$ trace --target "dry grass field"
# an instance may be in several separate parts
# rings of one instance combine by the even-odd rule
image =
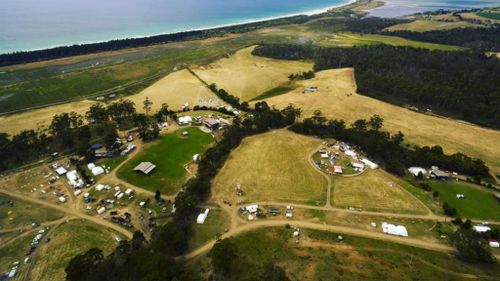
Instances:
[[[167,103],[171,109],[180,110],[183,104],[189,103],[190,107],[199,104],[216,107],[226,104],[221,100],[194,76],[186,70],[181,70],[166,76],[138,94],[130,96],[129,99],[135,102],[138,111],[142,111],[142,104],[146,97],[153,102],[152,109],[154,111],[158,110],[163,103]]]
[[[412,144],[425,145],[441,145],[446,153],[461,152],[474,157],[478,157],[484,160],[495,173],[500,172],[500,147],[498,143],[500,132],[493,130],[465,124],[452,120],[430,116],[412,111],[371,98],[356,93],[353,69],[337,69],[319,72],[314,79],[299,82],[299,87],[290,93],[270,98],[266,100],[270,105],[276,105],[279,109],[291,103],[303,109],[303,116],[309,116],[315,110],[321,110],[325,116],[330,118],[343,119],[349,124],[360,118],[368,118],[374,114],[378,114],[384,118],[384,129],[393,132],[402,131],[405,135],[406,141]],[[319,86],[319,92],[302,94],[302,88],[309,86]]]
[[[213,188],[217,197],[235,202],[239,200],[244,202],[271,201],[293,202],[322,205],[325,201],[327,182],[321,172],[312,167],[308,160],[311,153],[316,150],[321,143],[320,140],[296,134],[286,130],[278,130],[246,138],[237,149],[233,151],[225,165],[214,181]],[[235,190],[238,182],[240,182],[245,195],[237,198]]]
[[[342,208],[353,207],[368,210],[401,213],[416,213],[425,214],[427,211],[424,205],[401,187],[397,185],[396,180],[390,175],[379,169],[377,170],[369,170],[359,176],[353,177],[336,177],[333,181],[332,201],[334,206]]]
[[[409,31],[422,32],[434,30],[445,30],[457,28],[475,27],[479,27],[480,25],[473,24],[468,22],[462,21],[447,22],[441,21],[431,20],[419,19],[409,23],[399,24],[388,27],[384,30],[389,31],[405,31],[405,30]]]
[[[209,84],[216,83],[219,88],[223,88],[231,94],[238,97],[243,100],[250,100],[255,97],[288,81],[288,76],[293,73],[307,71],[312,69],[312,63],[308,63],[295,61],[283,61],[260,57],[252,56],[251,53],[254,47],[249,47],[239,51],[231,57],[220,60],[207,66],[200,67],[194,70],[199,76]]]

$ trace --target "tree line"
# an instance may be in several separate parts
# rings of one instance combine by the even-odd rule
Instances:
[[[315,63],[314,67],[316,71],[335,68],[354,67],[357,85],[359,93],[395,104],[416,106],[420,108],[482,125],[494,128],[500,128],[500,80],[497,75],[500,71],[500,64],[497,58],[488,57],[483,54],[467,52],[446,52],[406,47],[396,47],[384,45],[347,48],[307,46],[303,45],[265,44],[256,48],[252,54],[274,58],[295,60],[304,59],[314,59]]]
[[[403,145],[404,136],[401,132],[391,135],[390,133],[380,130],[383,125],[383,119],[377,115],[372,116],[369,120],[360,119],[355,121],[348,127],[343,120],[329,120],[322,115],[320,111],[316,111],[312,117],[306,118],[301,122],[293,124],[289,129],[294,132],[307,135],[312,135],[324,138],[332,138],[348,142],[356,145],[360,147],[371,157],[382,164],[385,169],[390,172],[401,176],[406,173],[406,168],[412,166],[422,166],[427,167],[434,166],[480,178],[490,178],[489,169],[482,160],[469,157],[461,153],[457,153],[450,155],[444,154],[443,149],[439,146],[428,147],[412,146]]]
[[[186,252],[191,231],[191,226],[197,213],[197,206],[202,203],[208,198],[212,181],[228,157],[231,151],[239,145],[244,137],[264,132],[270,129],[282,128],[293,124],[300,114],[300,110],[291,106],[281,110],[271,108],[264,102],[259,102],[253,112],[245,118],[235,117],[232,125],[227,128],[219,142],[214,146],[208,149],[200,162],[196,176],[187,181],[183,189],[177,196],[175,200],[176,212],[168,223],[154,230],[150,242],[146,241],[142,233],[137,232],[131,241],[121,241],[119,246],[108,256],[104,257],[101,250],[95,248],[73,258],[66,269],[67,281],[84,280],[196,280],[196,276],[186,272],[183,262],[173,258]]]

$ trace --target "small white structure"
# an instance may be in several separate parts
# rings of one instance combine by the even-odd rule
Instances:
[[[64,203],[66,202],[66,197],[62,196],[61,196],[58,198],[59,202]]]
[[[97,176],[103,174],[105,171],[104,170],[101,166],[97,166],[93,168],[92,167],[91,171],[94,176]]]
[[[79,189],[75,191],[74,194],[76,196],[80,195],[82,191]]]
[[[498,241],[494,240],[489,240],[489,246],[493,248],[498,248],[500,247],[500,243]]]
[[[487,226],[481,225],[475,225],[477,226],[473,226],[473,228],[476,232],[481,233],[487,232],[491,230],[491,228]]]
[[[458,199],[462,199],[466,197],[465,196],[464,194],[456,194],[456,198]]]
[[[128,188],[125,192],[125,195],[130,196],[133,192],[133,190],[129,188],[129,190]]]
[[[139,204],[140,207],[144,207],[146,204],[146,202],[145,201],[141,201]]]
[[[97,210],[98,214],[101,214],[105,212],[106,210],[106,208],[104,207],[102,207]]]
[[[355,154],[357,153],[351,150],[346,150],[344,153],[349,156],[353,158],[355,158],[357,154]]]
[[[193,122],[193,120],[191,116],[183,116],[178,118],[178,124],[181,125],[187,125]]]
[[[377,225],[375,222],[371,222],[371,227],[375,228]]]
[[[423,174],[421,175],[425,175],[427,174],[427,170],[421,167],[410,167],[409,169],[408,167],[408,171],[416,177],[421,173]]]
[[[329,158],[328,154],[326,153],[322,153],[320,154],[321,158]]]
[[[193,161],[196,162],[197,162],[201,160],[201,158],[200,154],[195,154],[193,157]]]
[[[292,218],[293,216],[292,212],[288,212],[284,215],[288,218]]]
[[[76,170],[72,170],[72,171],[66,173],[66,178],[67,176],[68,181],[77,181],[78,177],[77,171]]]
[[[353,163],[355,162],[351,163],[352,166],[357,169],[363,170],[364,168],[364,164],[358,163]]]
[[[126,149],[125,147],[125,149],[121,151],[120,155],[123,156],[129,153],[136,148],[136,145],[133,143],[129,143],[127,147]]]
[[[89,163],[88,165],[87,163],[87,168],[90,170],[94,169],[96,166],[94,163]]]
[[[406,228],[405,227],[401,225],[397,225],[389,224],[385,222],[383,222],[382,225],[382,229],[383,233],[399,236],[408,237],[408,233]]]
[[[59,167],[55,170],[58,175],[61,176],[67,173],[67,170],[63,167]]]
[[[90,195],[90,193],[84,193],[83,197],[84,195],[84,198],[88,198]]]
[[[252,205],[249,205],[244,208],[250,213],[256,213],[258,210],[258,205],[256,204]]]
[[[198,215],[197,219],[197,223],[200,224],[204,224],[205,221],[208,216],[209,211],[208,207],[204,212]]]
[[[375,163],[365,158],[361,159],[360,161],[372,169],[377,169],[378,167],[379,166]]]
[[[102,191],[105,187],[103,184],[99,184],[94,188],[98,191]]]
[[[117,195],[119,196],[116,196],[117,199],[119,199],[123,198],[124,194],[125,193],[119,192],[121,193]]]

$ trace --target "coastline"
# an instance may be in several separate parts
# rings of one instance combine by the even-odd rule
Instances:
[[[331,6],[289,14],[285,14],[277,16],[246,20],[224,24],[204,26],[206,27],[184,29],[170,32],[166,32],[147,34],[140,34],[123,37],[116,37],[105,40],[87,41],[53,45],[46,47],[20,50],[5,52],[0,51],[0,55],[8,55],[16,53],[26,53],[64,47],[70,47],[76,45],[81,45],[96,44],[129,39],[143,39],[158,36],[179,34],[189,32],[207,31],[222,28],[226,28],[259,23],[301,16],[311,16],[320,15],[335,9],[342,8],[361,2],[366,1],[367,3],[376,2],[380,2],[373,0],[345,0],[347,2]]]

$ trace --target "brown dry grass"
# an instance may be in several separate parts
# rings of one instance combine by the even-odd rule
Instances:
[[[422,203],[415,198],[401,187],[396,184],[396,180],[390,175],[378,169],[379,170],[367,170],[361,175],[354,177],[342,177],[334,178],[333,184],[332,201],[335,206],[343,208],[352,207],[370,210],[391,212],[404,213],[418,213],[425,214],[426,210]],[[393,184],[392,188],[389,184]]]
[[[213,186],[217,197],[236,202],[240,199],[244,202],[271,201],[310,203],[317,204],[324,203],[327,184],[326,180],[319,171],[315,170],[308,161],[311,152],[315,150],[320,144],[321,140],[295,134],[287,130],[279,130],[246,138],[238,148],[232,152],[226,164],[214,181]],[[240,182],[245,195],[241,197],[236,196],[235,189],[238,182]]]
[[[500,147],[497,142],[500,138],[500,132],[495,130],[465,124],[452,120],[425,115],[358,94],[348,95],[356,92],[353,69],[346,68],[319,72],[314,79],[299,82],[299,88],[287,94],[270,98],[266,100],[270,105],[276,105],[279,109],[291,103],[303,109],[303,116],[308,116],[316,110],[321,110],[325,116],[330,118],[343,119],[349,124],[354,121],[361,118],[368,118],[376,113],[384,118],[384,129],[393,132],[402,131],[405,135],[406,141],[412,144],[425,145],[441,145],[446,153],[462,152],[470,156],[482,158],[494,172],[500,172]],[[302,94],[302,88],[307,86],[319,86],[319,91],[315,93]]]
[[[420,32],[435,30],[445,30],[457,28],[474,27],[478,27],[481,25],[478,25],[463,21],[447,22],[442,21],[426,20],[415,20],[415,21],[408,23],[394,25],[387,28],[384,30],[391,31],[406,31],[404,30]]]
[[[251,53],[254,47],[250,47],[241,50],[229,58],[222,59],[212,64],[194,70],[199,76],[209,84],[216,83],[219,87],[224,89],[233,95],[238,97],[243,100],[250,100],[259,95],[288,81],[288,76],[293,73],[307,71],[312,68],[312,64],[298,61],[283,61],[260,57],[252,56]]]

